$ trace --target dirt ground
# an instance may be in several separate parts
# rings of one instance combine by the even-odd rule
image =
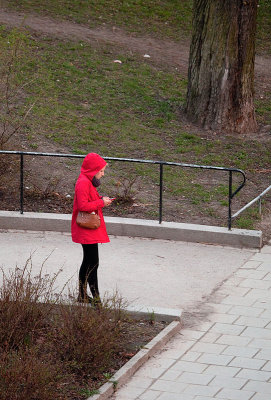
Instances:
[[[34,34],[43,35],[65,39],[83,40],[97,47],[110,43],[126,49],[132,53],[145,54],[151,54],[151,62],[153,66],[165,66],[186,74],[188,66],[189,48],[189,40],[183,40],[176,42],[168,40],[159,40],[150,36],[140,37],[127,33],[116,27],[102,26],[96,29],[91,29],[86,26],[67,21],[59,21],[48,17],[35,15],[26,15],[1,9],[0,18],[0,23],[12,27],[23,25]],[[53,176],[54,171],[58,171],[57,183],[42,177],[42,183],[39,179],[39,175],[35,177],[31,189],[27,189],[27,177],[25,185],[25,209],[29,211],[36,210],[50,212],[70,213],[72,209],[72,200],[74,183],[78,175],[79,164],[72,166],[62,159],[49,163],[47,159],[38,157],[26,161],[26,175],[29,176],[39,168],[46,172],[45,176]],[[271,90],[271,58],[257,55],[255,62],[255,83],[256,97],[260,97],[263,93]],[[182,209],[177,221],[215,225],[225,224],[226,214],[217,216],[205,215],[196,207],[190,210],[190,204],[184,199]],[[6,191],[6,184],[11,181],[11,170],[2,180],[2,184],[0,188],[0,209],[18,209],[19,199],[18,187],[14,190]],[[134,204],[111,208],[109,215],[154,219],[145,213],[147,207],[135,200]],[[67,149],[42,138],[43,142],[39,143],[39,151],[57,153],[68,153]],[[257,224],[256,228],[263,230],[266,241],[271,237],[270,211]],[[164,203],[165,215],[166,220],[175,220],[176,209],[170,209],[171,200],[165,198]],[[262,141],[270,140],[270,128],[262,126],[257,138]],[[158,187],[153,187],[146,191],[146,196],[152,204],[156,202]],[[255,193],[259,193],[267,187],[262,183],[267,179],[262,180],[263,173],[259,174],[258,188]],[[243,199],[250,201],[253,195],[250,190],[242,192]],[[21,149],[31,151],[28,147],[27,141],[21,141]],[[210,138],[213,133],[204,131],[200,134]],[[187,123],[188,129],[198,131],[200,130]],[[2,168],[6,171],[8,167],[4,164]],[[14,157],[13,166],[18,163]],[[264,174],[271,174],[265,170]],[[19,181],[17,177],[17,185]]]

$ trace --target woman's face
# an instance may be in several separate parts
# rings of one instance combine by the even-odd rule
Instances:
[[[106,166],[103,168],[95,175],[96,179],[102,179],[100,178],[104,176],[104,171],[105,173]]]

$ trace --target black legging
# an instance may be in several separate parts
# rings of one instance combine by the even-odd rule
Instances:
[[[98,244],[82,244],[83,250],[83,259],[82,264],[80,268],[79,275],[79,292],[82,299],[87,298],[87,282],[89,285],[89,287],[92,294],[93,298],[99,298],[98,280],[97,273],[99,262],[98,248]]]

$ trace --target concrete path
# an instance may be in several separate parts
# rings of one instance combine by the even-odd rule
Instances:
[[[99,284],[102,294],[113,293],[117,290],[132,306],[137,305],[179,309],[185,309],[197,307],[197,303],[203,300],[238,268],[242,266],[257,250],[240,249],[228,247],[161,240],[110,236],[111,242],[107,244],[99,245],[100,264],[99,271]],[[69,233],[22,231],[9,231],[0,231],[0,265],[5,271],[16,266],[23,267],[27,259],[31,256],[33,274],[37,274],[44,262],[43,271],[52,275],[61,269],[62,270],[56,282],[59,291],[69,280],[69,287],[76,288],[78,272],[82,257],[82,246],[72,242]]]
[[[194,318],[184,322],[185,326],[174,339],[170,341],[162,351],[139,369],[127,385],[118,390],[112,400],[209,400],[213,399],[236,400],[271,400],[271,246],[265,246],[261,252],[251,255],[247,261],[238,267],[231,277],[199,307],[198,314],[194,313]],[[206,279],[203,271],[201,279]]]

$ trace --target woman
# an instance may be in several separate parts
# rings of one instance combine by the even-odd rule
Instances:
[[[101,302],[99,293],[97,272],[99,264],[98,247],[98,243],[105,243],[110,241],[107,233],[102,211],[102,207],[110,206],[113,200],[108,197],[101,197],[96,189],[100,184],[100,180],[104,175],[105,169],[107,164],[104,159],[95,153],[89,153],[84,159],[82,164],[81,171],[75,186],[75,192],[73,208],[71,231],[73,241],[82,245],[83,249],[83,259],[79,273],[79,290],[78,301],[88,303],[95,305]],[[100,216],[101,223],[99,228],[95,229],[82,228],[75,222],[79,211],[89,212],[90,213],[94,211]],[[87,284],[88,284],[93,297],[87,296]]]

